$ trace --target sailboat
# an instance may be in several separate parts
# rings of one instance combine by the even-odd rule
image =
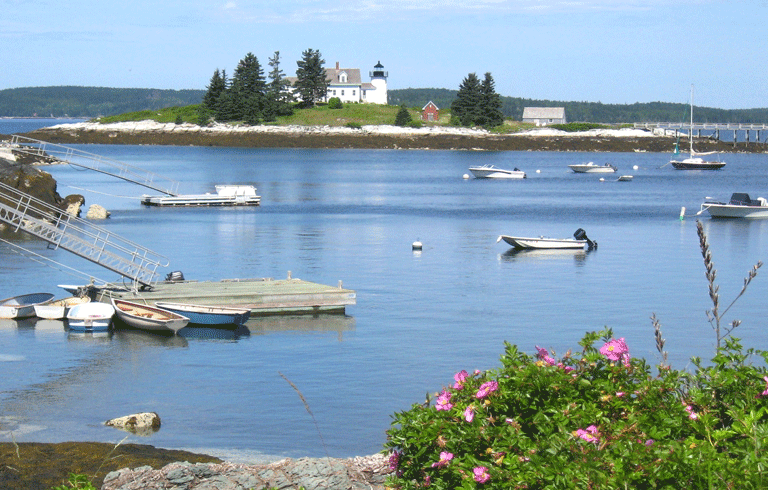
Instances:
[[[718,160],[710,161],[701,158],[701,156],[710,155],[718,152],[695,152],[693,146],[693,86],[691,86],[691,112],[689,136],[689,142],[690,146],[689,153],[689,157],[680,160],[676,158],[669,162],[675,169],[682,170],[716,170],[720,169],[726,165],[726,163]],[[680,153],[676,143],[675,148],[675,158]]]

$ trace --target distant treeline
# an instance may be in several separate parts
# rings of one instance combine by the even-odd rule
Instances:
[[[502,96],[502,113],[507,117],[518,121],[522,119],[523,109],[527,107],[564,107],[567,120],[572,122],[617,123],[652,122],[684,122],[690,119],[690,106],[686,103],[673,103],[661,102],[639,103],[625,105],[617,104],[605,104],[597,102],[569,102],[527,99],[514,97]],[[428,89],[402,89],[389,91],[389,103],[395,105],[405,104],[410,107],[421,108],[431,100],[441,109],[448,109],[456,96],[457,90],[427,88]],[[728,110],[696,106],[694,110],[694,122],[731,123],[768,123],[768,108],[736,110]]]
[[[86,118],[115,115],[134,111],[159,109],[167,107],[192,105],[201,103],[205,90],[175,90],[141,89],[67,86],[52,86],[8,89],[0,90],[0,117],[81,117]]]
[[[177,106],[187,106],[201,103],[206,90],[171,90],[60,86],[7,89],[0,91],[0,117],[91,117],[116,115],[131,112]],[[689,105],[685,103],[652,102],[623,105],[594,102],[568,102],[529,99],[501,96],[502,112],[506,118],[521,120],[524,107],[565,107],[567,120],[600,123],[667,122],[686,122],[689,117]],[[448,109],[456,96],[457,90],[430,88],[389,90],[389,104],[421,108],[430,100],[442,109]],[[695,122],[730,123],[768,123],[768,108],[735,110],[716,109],[696,106],[694,113]]]

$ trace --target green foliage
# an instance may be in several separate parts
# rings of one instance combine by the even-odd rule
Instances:
[[[362,125],[360,123],[354,122],[349,122],[345,124],[345,128],[346,127],[354,129],[362,129]]]
[[[294,85],[303,106],[312,106],[321,101],[325,98],[330,81],[326,77],[326,72],[323,66],[326,61],[322,59],[319,50],[308,49],[302,53],[302,59],[297,62],[297,69],[296,73],[297,79]]]
[[[456,98],[451,105],[452,120],[458,120],[460,126],[472,126],[478,117],[480,108],[481,94],[481,89],[480,82],[475,73],[470,73],[462,82],[459,88]]]
[[[454,385],[443,390],[436,403],[416,404],[409,410],[396,414],[385,446],[394,452],[391,461],[396,470],[389,483],[396,488],[413,489],[428,485],[434,489],[478,488],[499,489],[518,488],[541,489],[546,488],[639,489],[662,488],[766,488],[768,455],[768,402],[764,368],[751,365],[747,360],[756,353],[768,360],[766,353],[749,350],[745,354],[737,341],[731,338],[707,368],[697,364],[697,372],[692,374],[661,367],[655,376],[643,359],[631,359],[622,339],[613,339],[611,329],[585,334],[580,354],[568,352],[558,361],[542,348],[535,357],[519,351],[517,347],[506,343],[500,368],[484,372],[457,373]],[[486,473],[490,480],[479,484]]]
[[[605,129],[610,127],[602,124],[590,123],[585,123],[581,122],[581,123],[554,124],[549,125],[548,127],[568,132],[578,132],[585,131],[593,129]]]
[[[328,102],[328,108],[336,110],[336,109],[340,109],[344,106],[343,105],[339,97],[332,97]]]
[[[131,121],[152,120],[163,123],[178,123],[179,119],[183,122],[197,124],[200,118],[201,113],[207,112],[202,105],[192,105],[180,107],[172,107],[156,110],[148,110],[121,114],[119,115],[100,118],[98,122],[107,123]]]
[[[405,105],[401,105],[399,110],[396,115],[394,125],[403,127],[409,125],[412,121],[412,117],[408,109]]]
[[[98,490],[90,481],[86,475],[70,473],[68,481],[68,484],[59,486],[52,487],[52,490],[70,490],[74,489],[81,490]]]

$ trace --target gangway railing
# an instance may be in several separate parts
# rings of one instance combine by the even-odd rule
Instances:
[[[170,264],[167,258],[121,237],[103,228],[69,214],[60,209],[12,187],[0,181],[0,220],[14,228],[31,234],[47,241],[56,248],[61,248],[128,278],[136,284],[149,286],[160,278],[157,272],[158,267],[166,267]]]
[[[10,140],[6,144],[14,151],[26,154],[43,157],[50,157],[72,165],[96,171],[122,179],[157,191],[170,196],[178,195],[179,182],[149,171],[115,160],[102,156],[62,145],[47,142],[18,135],[12,135]]]

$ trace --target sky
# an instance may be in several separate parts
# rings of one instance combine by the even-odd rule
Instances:
[[[246,53],[253,53],[268,73],[268,59],[278,50],[285,75],[295,77],[296,63],[305,49],[319,50],[328,67],[359,68],[364,79],[379,60],[388,72],[388,88],[457,88],[469,73],[491,73],[500,95],[536,99],[624,104],[655,101],[689,103],[693,85],[696,106],[733,109],[768,108],[768,0],[205,0],[0,0],[0,89],[61,85],[172,89],[206,89],[216,68],[231,74]]]

